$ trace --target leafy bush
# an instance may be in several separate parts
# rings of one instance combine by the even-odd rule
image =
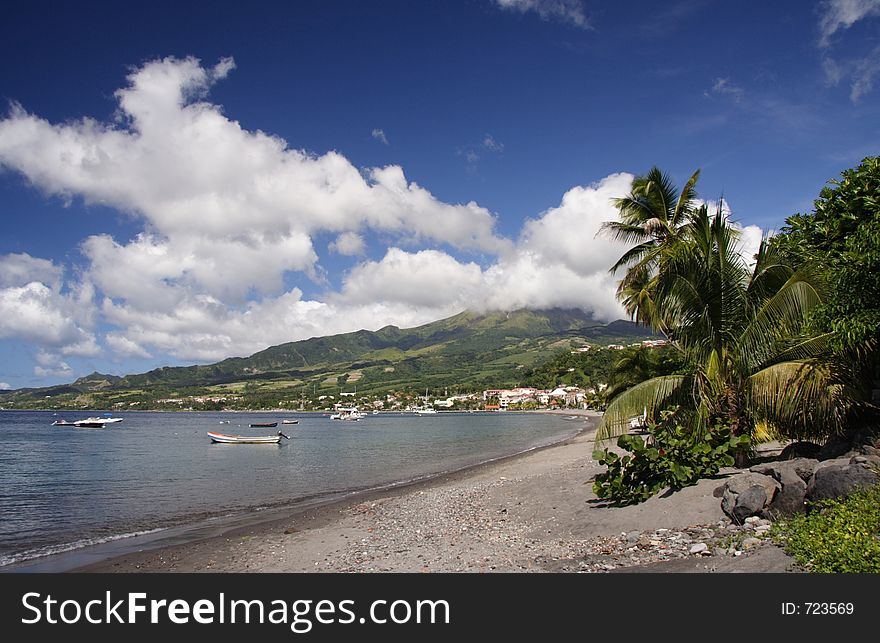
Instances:
[[[787,519],[774,525],[771,536],[808,571],[827,573],[880,573],[880,485],[868,489],[855,492],[846,498],[824,501],[820,503],[817,511]]]
[[[617,506],[636,504],[647,499],[666,488],[677,490],[695,483],[702,478],[716,474],[722,467],[734,465],[733,452],[749,447],[749,436],[733,436],[729,426],[718,422],[702,440],[696,439],[690,432],[674,421],[674,411],[663,411],[660,423],[649,425],[647,441],[638,435],[621,435],[617,441],[617,446],[632,455],[621,455],[607,449],[594,451],[593,458],[607,467],[606,471],[596,476],[593,488],[598,497],[609,500]]]

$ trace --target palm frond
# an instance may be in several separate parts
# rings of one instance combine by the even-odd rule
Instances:
[[[841,431],[848,409],[842,386],[834,377],[828,364],[812,361],[792,361],[775,364],[753,374],[747,381],[747,401],[750,413],[755,421],[764,421],[782,434],[792,438],[799,438],[805,436],[830,435]]]
[[[796,273],[774,295],[770,297],[758,308],[738,339],[742,354],[747,357],[746,363],[755,367],[766,362],[770,359],[776,339],[783,336],[795,336],[800,332],[809,311],[821,302],[819,295],[811,283],[805,281],[800,273]]]
[[[624,432],[629,426],[630,419],[646,413],[648,418],[654,418],[658,416],[659,412],[671,404],[681,393],[690,377],[685,375],[672,375],[658,377],[642,382],[623,392],[610,403],[600,423],[596,436],[596,445]]]

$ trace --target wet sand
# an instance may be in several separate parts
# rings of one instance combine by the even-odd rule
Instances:
[[[723,480],[706,480],[673,494],[662,494],[634,507],[612,508],[598,502],[592,490],[592,477],[604,468],[591,459],[596,416],[582,411],[585,430],[566,442],[404,486],[354,495],[321,507],[292,512],[268,522],[236,527],[213,537],[159,549],[135,552],[77,569],[86,572],[514,572],[607,571],[696,572],[729,571],[772,572],[789,571],[791,560],[775,547],[766,544],[739,553],[727,530],[729,524],[712,492]],[[706,542],[708,551],[698,555],[689,554],[693,543]]]

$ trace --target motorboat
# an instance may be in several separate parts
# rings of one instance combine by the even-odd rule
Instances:
[[[331,415],[329,419],[336,420],[341,420],[356,421],[366,417],[365,414],[361,413],[356,407],[339,407],[337,412]]]

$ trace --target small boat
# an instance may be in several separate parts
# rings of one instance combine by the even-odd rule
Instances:
[[[262,427],[267,428],[276,427],[278,423],[276,422],[272,422],[270,423],[252,423],[248,425],[251,427]]]
[[[211,431],[207,432],[213,443],[238,444],[279,444],[282,438],[290,439],[289,436],[285,435],[280,431],[275,436],[251,436],[229,435]]]
[[[53,426],[74,426],[80,428],[104,428],[108,424],[115,424],[123,421],[123,418],[103,417],[91,417],[81,420],[77,420],[73,422],[69,422],[65,420],[57,420],[52,423]]]
[[[295,419],[284,419],[283,421],[282,419],[282,424],[298,424],[299,421]]]
[[[345,408],[344,406],[337,409],[338,412],[329,417],[333,420],[338,420],[357,421],[365,417],[365,414],[359,412],[356,407]]]

